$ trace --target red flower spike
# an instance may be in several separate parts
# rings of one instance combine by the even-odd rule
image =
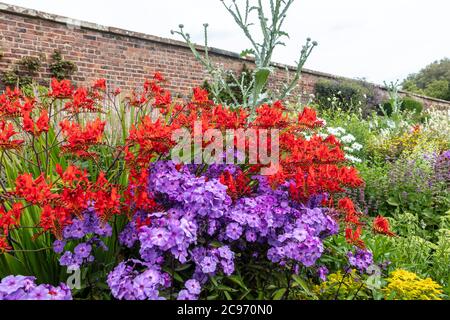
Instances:
[[[373,222],[373,231],[376,233],[383,234],[389,236],[395,236],[395,235],[390,229],[389,221],[384,217],[379,215],[379,216],[376,217]]]
[[[73,92],[73,88],[71,83],[70,80],[63,80],[59,81],[55,78],[52,78],[51,83],[51,91],[47,94],[51,97],[62,99],[67,98],[71,96]]]
[[[159,82],[164,82],[165,80],[161,73],[159,72],[155,72],[153,76],[153,79]]]
[[[56,207],[54,208],[49,205],[45,205],[42,210],[41,214],[40,223],[39,225],[43,228],[44,231],[50,231],[58,237],[60,237],[62,232],[63,228],[71,223],[70,214],[66,208],[62,207]]]
[[[348,228],[345,229],[345,237],[348,243],[354,245],[363,249],[365,248],[365,244],[363,240],[361,238],[362,230],[361,226],[358,226],[355,231],[354,229]]]
[[[39,117],[35,123],[31,117],[29,112],[25,112],[23,116],[23,127],[24,131],[29,133],[37,137],[38,136],[42,134],[44,132],[48,132],[49,128],[49,118],[47,110],[42,110],[42,111]]]
[[[141,124],[137,128],[133,126],[130,130],[128,141],[131,145],[139,145],[139,153],[135,161],[144,165],[150,161],[155,154],[165,154],[176,144],[172,139],[172,132],[176,127],[172,125],[167,125],[159,120],[153,122],[150,117],[146,116],[142,120]]]
[[[208,105],[212,103],[210,99],[209,101],[209,95],[207,90],[197,87],[193,89],[192,103],[199,105]]]
[[[20,220],[21,212],[24,206],[20,203],[15,203],[12,207],[12,209],[7,212],[2,208],[0,208],[0,228],[3,229],[3,234],[7,235],[11,227],[16,226],[20,224]]]
[[[226,169],[219,178],[220,183],[228,187],[227,192],[230,197],[234,200],[247,195],[251,194],[251,189],[249,185],[250,179],[241,171],[238,172],[235,177]]]
[[[37,179],[33,179],[32,175],[28,173],[21,175],[17,177],[16,181],[16,185],[15,192],[16,196],[24,198],[28,202],[35,204],[44,204],[49,202],[58,196],[51,193],[51,185],[47,184],[42,174]]]
[[[94,122],[88,122],[83,129],[78,123],[72,122],[65,120],[60,123],[60,126],[65,137],[68,143],[62,146],[63,151],[68,152],[81,157],[85,157],[94,155],[88,149],[95,145],[101,144],[104,131],[106,123],[97,118]]]
[[[0,149],[4,150],[13,149],[19,149],[24,142],[25,141],[16,139],[14,140],[10,140],[10,138],[17,134],[19,134],[15,131],[14,131],[12,123],[10,123],[6,124],[5,122],[1,121],[0,122]]]
[[[106,80],[102,78],[103,79],[99,79],[93,84],[92,88],[95,89],[103,91],[106,91]]]
[[[10,251],[11,249],[11,248],[6,237],[4,236],[0,236],[0,253],[4,253]]]
[[[299,124],[309,128],[313,128],[316,127],[321,126],[324,124],[323,120],[318,119],[315,110],[311,108],[307,107],[305,107],[301,114],[299,116],[298,122]]]
[[[289,123],[288,118],[283,114],[285,107],[279,102],[277,102],[272,105],[273,106],[265,104],[257,108],[256,113],[257,113],[257,117],[253,124],[254,127],[265,128],[275,128],[279,129],[287,127]]]
[[[99,95],[92,92],[89,92],[86,88],[80,87],[73,93],[71,101],[66,102],[64,109],[72,113],[87,112],[101,112],[101,109],[96,106],[96,101],[101,98]]]

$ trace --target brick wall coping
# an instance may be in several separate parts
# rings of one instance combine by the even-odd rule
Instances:
[[[111,34],[165,44],[175,46],[188,48],[188,45],[184,42],[176,40],[160,37],[139,32],[132,31],[119,28],[106,26],[95,23],[84,21],[36,10],[0,2],[0,12],[5,12],[28,17],[37,18],[76,27],[98,31]],[[217,48],[212,47],[208,50],[214,54],[250,62],[255,60],[250,57],[242,57],[237,53]],[[308,69],[303,69],[301,73],[306,73],[324,78],[335,80],[341,79],[354,80],[354,79]],[[450,102],[445,100],[435,98],[400,90],[400,92],[409,96],[413,96],[424,99],[446,104],[450,104]],[[282,69],[287,69],[291,71],[295,71],[296,67],[290,65],[279,63],[272,63],[273,66]],[[373,83],[368,84],[384,90],[388,90],[385,86]],[[196,49],[203,51],[205,46],[196,45]]]

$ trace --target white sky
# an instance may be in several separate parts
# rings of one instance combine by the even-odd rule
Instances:
[[[300,47],[308,36],[319,42],[319,46],[315,49],[306,65],[309,69],[356,78],[365,78],[370,81],[378,83],[404,78],[410,73],[415,72],[433,61],[450,56],[450,0],[295,0],[286,20],[285,29],[291,36],[286,40],[287,46],[279,48],[274,55],[274,61],[292,65],[297,58]],[[202,43],[203,22],[209,22],[210,46],[238,52],[251,47],[219,0],[155,0],[151,1],[133,0],[0,0],[0,1],[96,23],[181,40],[169,32],[183,22],[186,30],[196,42]]]

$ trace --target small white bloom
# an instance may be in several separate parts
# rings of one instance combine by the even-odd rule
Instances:
[[[343,135],[344,133],[345,135],[346,131],[345,129],[341,127],[337,127],[336,130],[340,131]]]
[[[354,156],[350,155],[347,155],[346,153],[345,158],[351,162],[356,163],[361,163],[362,161],[362,160]]]
[[[363,146],[360,144],[356,142],[354,142],[351,146],[351,148],[357,151],[361,150]]]
[[[340,131],[338,130],[336,129],[338,128],[328,127],[327,130],[328,133],[332,135],[339,136],[340,136]]]
[[[387,122],[388,127],[392,129],[394,129],[396,126],[395,122],[392,120],[390,118]]]
[[[350,153],[352,153],[354,150],[351,148],[347,146],[345,146],[343,147],[344,151],[346,151]]]
[[[349,134],[346,135],[341,138],[342,142],[347,143],[351,143],[355,141],[356,139],[353,135]]]

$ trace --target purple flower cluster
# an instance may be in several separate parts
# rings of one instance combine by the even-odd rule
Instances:
[[[0,300],[72,300],[71,290],[63,283],[56,287],[46,284],[37,285],[35,282],[36,278],[31,276],[15,276],[11,275],[2,279],[0,283]]]
[[[82,264],[94,261],[94,257],[92,254],[94,247],[99,247],[106,251],[109,249],[100,238],[103,237],[108,237],[112,235],[112,229],[110,225],[100,220],[92,209],[90,209],[85,212],[81,218],[75,218],[70,225],[66,226],[63,231],[63,240],[56,240],[53,244],[53,248],[56,253],[62,254],[59,261],[62,266],[66,266],[70,269],[78,269]],[[67,242],[67,241],[85,239],[83,238],[88,238],[87,240],[76,245],[72,252],[68,250],[64,252]]]
[[[218,248],[212,248],[198,247],[194,248],[191,252],[191,257],[194,262],[196,266],[194,277],[195,278],[203,283],[207,279],[207,275],[213,275],[221,269],[225,275],[231,275],[234,271],[234,261],[235,253],[227,246],[223,246]]]
[[[373,264],[373,255],[370,251],[362,249],[356,249],[356,252],[349,251],[347,254],[348,259],[350,266],[356,267],[360,272],[365,272],[369,266]]]
[[[153,266],[138,260],[133,259],[122,262],[108,275],[107,283],[110,288],[113,295],[116,299],[135,300],[163,300],[164,298],[159,295],[159,290],[170,287],[171,283],[170,275]],[[143,271],[138,270],[143,268]]]
[[[329,271],[327,267],[325,266],[320,266],[317,271],[319,279],[322,281],[326,281],[327,276],[329,273]]]
[[[296,261],[308,267],[313,265],[323,252],[322,238],[337,232],[338,226],[336,222],[325,213],[324,209],[303,207],[297,209],[290,204],[287,197],[287,193],[279,193],[278,195],[272,194],[260,195],[250,198],[239,199],[235,205],[228,211],[228,218],[233,221],[226,227],[225,240],[238,240],[241,234],[245,235],[245,240],[249,242],[268,243],[270,247],[266,256],[273,262],[285,265],[287,261]]]
[[[165,263],[173,263],[174,260],[181,264],[193,263],[195,267],[192,277],[178,294],[178,299],[197,299],[202,287],[211,276],[221,273],[231,276],[235,269],[235,251],[238,250],[254,257],[262,257],[261,253],[274,263],[283,266],[291,262],[298,268],[302,265],[307,267],[313,266],[324,250],[322,242],[324,238],[337,232],[339,226],[327,213],[327,209],[292,203],[285,185],[274,191],[269,185],[265,177],[258,176],[252,177],[259,182],[252,195],[233,201],[227,194],[227,187],[219,182],[218,178],[224,169],[233,174],[237,168],[223,165],[209,166],[203,176],[196,176],[201,167],[184,166],[178,169],[171,161],[160,161],[152,164],[149,170],[148,192],[164,210],[157,212],[137,212],[131,221],[119,236],[120,243],[130,248],[139,243],[139,250],[141,265],[154,273],[162,269]],[[108,276],[108,283],[116,299],[151,299],[160,297],[158,290],[166,287],[167,282],[160,282],[145,294],[135,292],[134,278],[140,277],[128,263],[123,262]],[[151,224],[138,226],[137,219],[142,221],[148,219]]]
[[[185,282],[185,288],[187,289],[183,289],[179,292],[177,300],[197,300],[199,295],[201,291],[201,287],[199,282],[195,279],[190,279]]]
[[[437,181],[440,182],[445,183],[446,187],[450,187],[450,150],[447,150],[437,157],[435,162],[434,165],[434,170],[436,178]]]

